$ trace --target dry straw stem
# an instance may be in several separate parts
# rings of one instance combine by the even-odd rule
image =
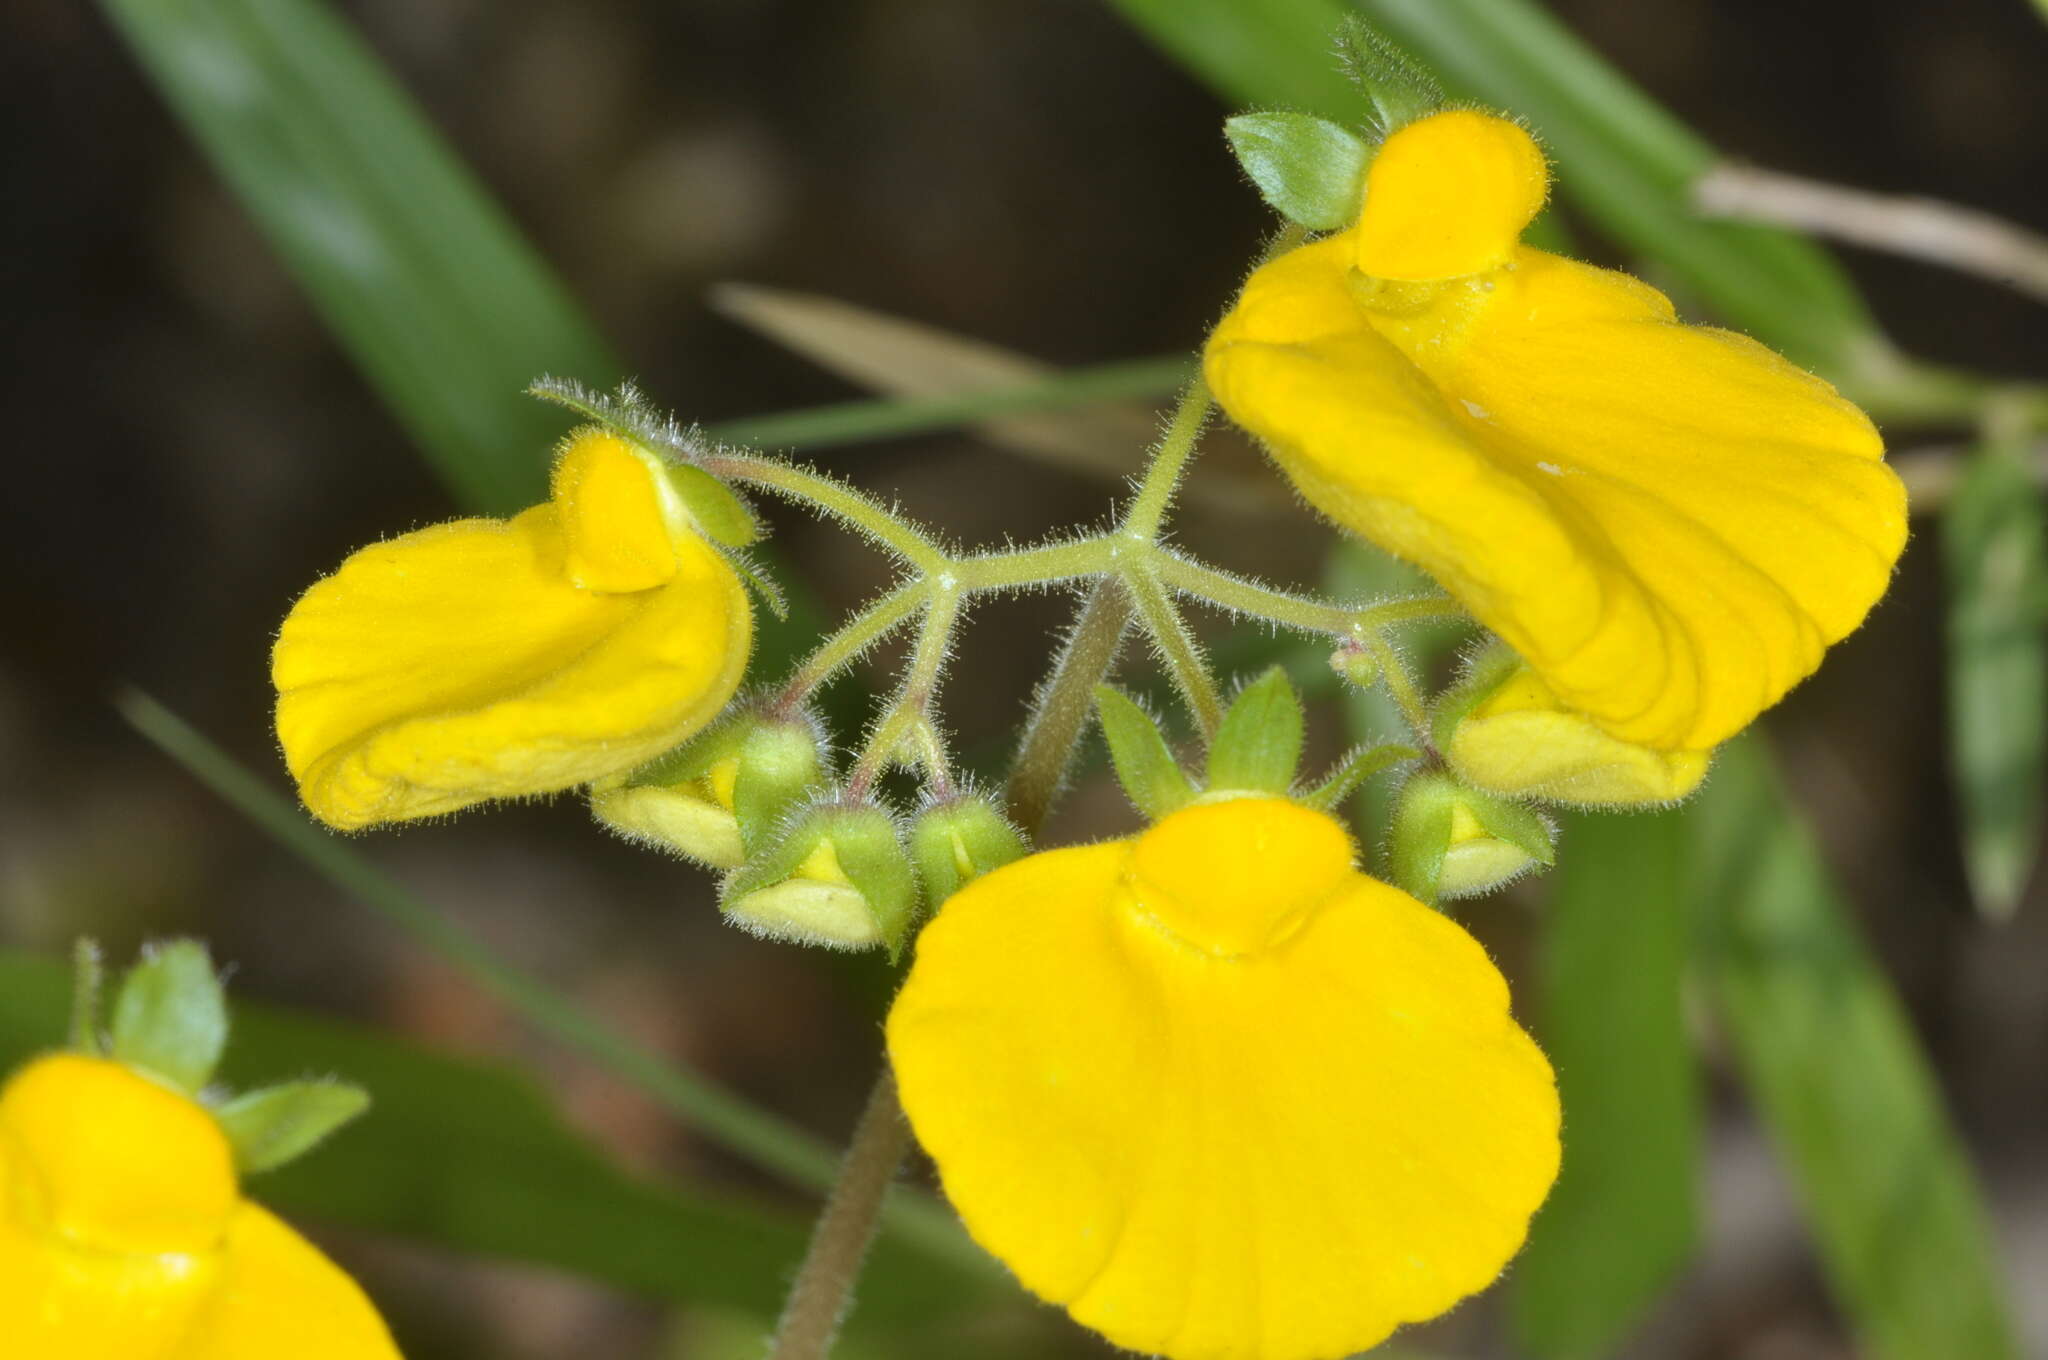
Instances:
[[[1893,254],[1922,259],[1993,280],[2036,299],[2048,302],[2048,238],[1980,211],[1923,197],[1884,195],[1741,165],[1720,164],[1694,182],[1693,200],[1702,213],[1799,229]]]

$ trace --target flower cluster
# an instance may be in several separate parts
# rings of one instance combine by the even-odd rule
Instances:
[[[549,501],[509,521],[461,520],[361,550],[297,602],[275,647],[278,735],[308,807],[344,830],[584,785],[612,828],[726,870],[726,914],[759,934],[844,947],[903,946],[922,900],[938,905],[887,1025],[904,1108],[970,1231],[1031,1289],[1122,1346],[1189,1360],[1311,1360],[1356,1352],[1488,1285],[1518,1248],[1559,1167],[1559,1105],[1549,1064],[1509,1013],[1507,984],[1472,936],[1431,906],[1552,862],[1552,825],[1524,800],[1619,806],[1682,798],[1704,777],[1713,751],[1801,681],[1883,594],[1905,538],[1904,495],[1869,421],[1830,387],[1739,334],[1681,324],[1667,298],[1638,280],[1521,245],[1550,183],[1538,144],[1515,122],[1472,110],[1423,112],[1380,138],[1353,204],[1314,214],[1327,233],[1259,267],[1206,345],[1206,383],[1321,514],[1426,571],[1494,640],[1432,709],[1405,695],[1417,744],[1374,766],[1417,761],[1393,828],[1390,883],[1368,876],[1332,807],[1349,782],[1303,791],[1300,707],[1282,681],[1250,687],[1225,717],[1207,676],[1176,675],[1213,736],[1202,789],[1126,699],[1101,701],[1113,754],[1150,827],[1131,838],[1031,854],[988,801],[955,791],[928,707],[964,591],[1072,578],[1088,543],[956,561],[844,488],[782,464],[753,463],[762,481],[862,524],[926,572],[820,648],[778,699],[721,719],[745,671],[752,622],[742,585],[679,471],[619,427],[585,428],[564,444]],[[918,608],[925,621],[901,690],[843,787],[802,704],[821,679]],[[1162,552],[1153,532],[1138,549],[1105,536],[1094,574],[1123,580],[1169,660],[1190,654],[1168,595],[1221,577]],[[919,765],[933,799],[909,839],[872,787],[890,763]],[[1377,636],[1357,612],[1270,594],[1341,624],[1354,679]],[[1263,589],[1222,577],[1233,608]]]

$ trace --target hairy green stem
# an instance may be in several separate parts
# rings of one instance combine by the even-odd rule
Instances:
[[[889,508],[836,478],[775,459],[753,455],[723,452],[703,458],[701,466],[713,475],[760,486],[811,505],[841,520],[890,549],[919,571],[930,574],[944,567],[950,559],[940,546]]]
[[[1178,402],[1166,432],[1151,458],[1137,493],[1126,510],[1122,526],[1125,539],[1146,544],[1156,542],[1180,480],[1196,448],[1212,404],[1206,384],[1198,377],[1189,385]]]
[[[1169,674],[1181,692],[1205,738],[1213,737],[1222,720],[1223,707],[1216,683],[1197,640],[1188,629],[1170,594],[1146,566],[1131,566],[1119,575],[1131,597],[1138,619],[1150,635]]]
[[[898,754],[906,739],[931,738],[928,742],[919,742],[925,776],[935,789],[950,787],[950,771],[929,715],[960,613],[961,593],[956,584],[949,586],[933,585],[916,647],[906,665],[896,695],[875,723],[870,736],[848,780],[848,793],[861,797]]]
[[[784,686],[775,708],[786,715],[795,711],[816,689],[921,608],[930,594],[930,585],[921,578],[907,582],[874,601],[828,637],[799,665]]]
[[[892,1072],[885,1068],[872,1089],[824,1211],[816,1222],[805,1256],[788,1295],[769,1352],[769,1360],[824,1360],[850,1308],[861,1267],[879,1224],[882,1205],[910,1145],[910,1131],[901,1106]]]
[[[1098,579],[1090,590],[1051,669],[1040,686],[1007,782],[1006,799],[1010,817],[1027,838],[1035,838],[1042,828],[1093,708],[1093,690],[1111,668],[1133,615],[1128,592],[1114,580]]]

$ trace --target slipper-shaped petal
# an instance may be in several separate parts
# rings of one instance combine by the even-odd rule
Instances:
[[[239,1198],[228,1141],[213,1117],[192,1101],[118,1063],[63,1053],[34,1061],[15,1075],[0,1094],[0,1315],[8,1360],[248,1360],[287,1355],[315,1360],[398,1360],[398,1353],[373,1307],[346,1275],[264,1210]]]
[[[595,434],[565,454],[554,500],[506,521],[471,519],[440,525],[363,549],[302,596],[284,623],[273,656],[279,738],[307,806],[323,820],[343,830],[449,812],[486,800],[553,792],[623,772],[671,748],[707,724],[729,701],[745,671],[752,619],[740,579],[713,546],[686,528],[664,528],[660,487],[634,454],[610,455]]]
[[[1507,987],[1482,950],[1457,924],[1352,868],[1352,845],[1332,818],[1277,799],[1239,799],[1177,811],[1138,839],[1037,854],[975,880],[949,900],[918,940],[916,962],[888,1020],[889,1045],[906,1112],[971,1233],[1034,1291],[1125,1348],[1185,1360],[1306,1360],[1366,1350],[1402,1323],[1432,1317],[1491,1282],[1518,1246],[1557,1169],[1559,1109],[1548,1063],[1508,1015]]]
[[[1664,750],[1705,749],[1734,734],[1817,666],[1825,647],[1855,629],[1886,587],[1906,534],[1904,492],[1868,419],[1826,384],[1741,335],[1679,324],[1666,297],[1636,279],[1518,246],[1498,268],[1437,282],[1389,282],[1358,270],[1364,221],[1348,231],[1293,251],[1258,270],[1207,346],[1206,375],[1222,406],[1265,443],[1302,495],[1331,519],[1425,569],[1524,658],[1563,703],[1623,740]],[[1394,134],[1381,155],[1428,126],[1455,114],[1426,119]],[[1389,187],[1368,176],[1367,204]]]

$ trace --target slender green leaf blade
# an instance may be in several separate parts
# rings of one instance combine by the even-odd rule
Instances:
[[[2044,800],[2044,720],[2048,720],[2048,637],[2044,637],[2044,600],[2048,600],[2048,537],[2042,498],[2019,458],[1994,445],[1970,460],[1949,501],[1942,523],[1943,558],[1948,590],[1949,723],[1958,784],[1965,862],[1979,909],[2002,920],[2014,913],[2037,855]]]
[[[1697,1077],[1682,1017],[1681,989],[1688,923],[1684,888],[1688,831],[1678,815],[1567,815],[1543,948],[1539,1035],[1557,1073],[1566,1119],[1563,1168],[1514,1269],[1513,1322],[1521,1347],[1542,1360],[1589,1360],[1612,1353],[1691,1255],[1697,1241],[1700,1105]]]
[[[369,1030],[239,1001],[234,1007],[234,1042],[221,1075],[233,1083],[262,1084],[312,1071],[337,1073],[373,1092],[376,1107],[310,1155],[252,1183],[251,1195],[289,1215],[390,1233],[431,1245],[552,1267],[654,1298],[737,1307],[771,1317],[806,1241],[806,1230],[793,1215],[699,1192],[660,1186],[626,1174],[566,1125],[530,1081],[500,1066],[432,1054]],[[0,950],[0,1072],[62,1040],[69,972],[59,961]],[[897,1325],[929,1320],[974,1297],[974,1277],[886,1242],[881,1244],[861,1296],[860,1321]]]
[[[1129,22],[1149,35],[1185,67],[1238,106],[1283,108],[1310,113],[1351,128],[1363,125],[1369,108],[1362,92],[1343,73],[1337,60],[1337,34],[1347,12],[1340,0],[1110,0]]]
[[[1724,748],[1711,779],[1688,813],[1696,831],[1696,965],[1726,1025],[1740,1071],[1804,1203],[1831,1286],[1871,1356],[1882,1360],[1922,1360],[1933,1355],[2005,1360],[2020,1355],[1978,1186],[1922,1052],[1893,991],[1855,932],[1824,863],[1755,739],[1743,739]]]
[[[101,0],[102,7],[333,330],[460,500],[473,509],[508,513],[543,498],[550,440],[565,426],[562,414],[518,397],[542,373],[564,373],[598,385],[615,380],[618,364],[562,287],[358,37],[318,0]]]

